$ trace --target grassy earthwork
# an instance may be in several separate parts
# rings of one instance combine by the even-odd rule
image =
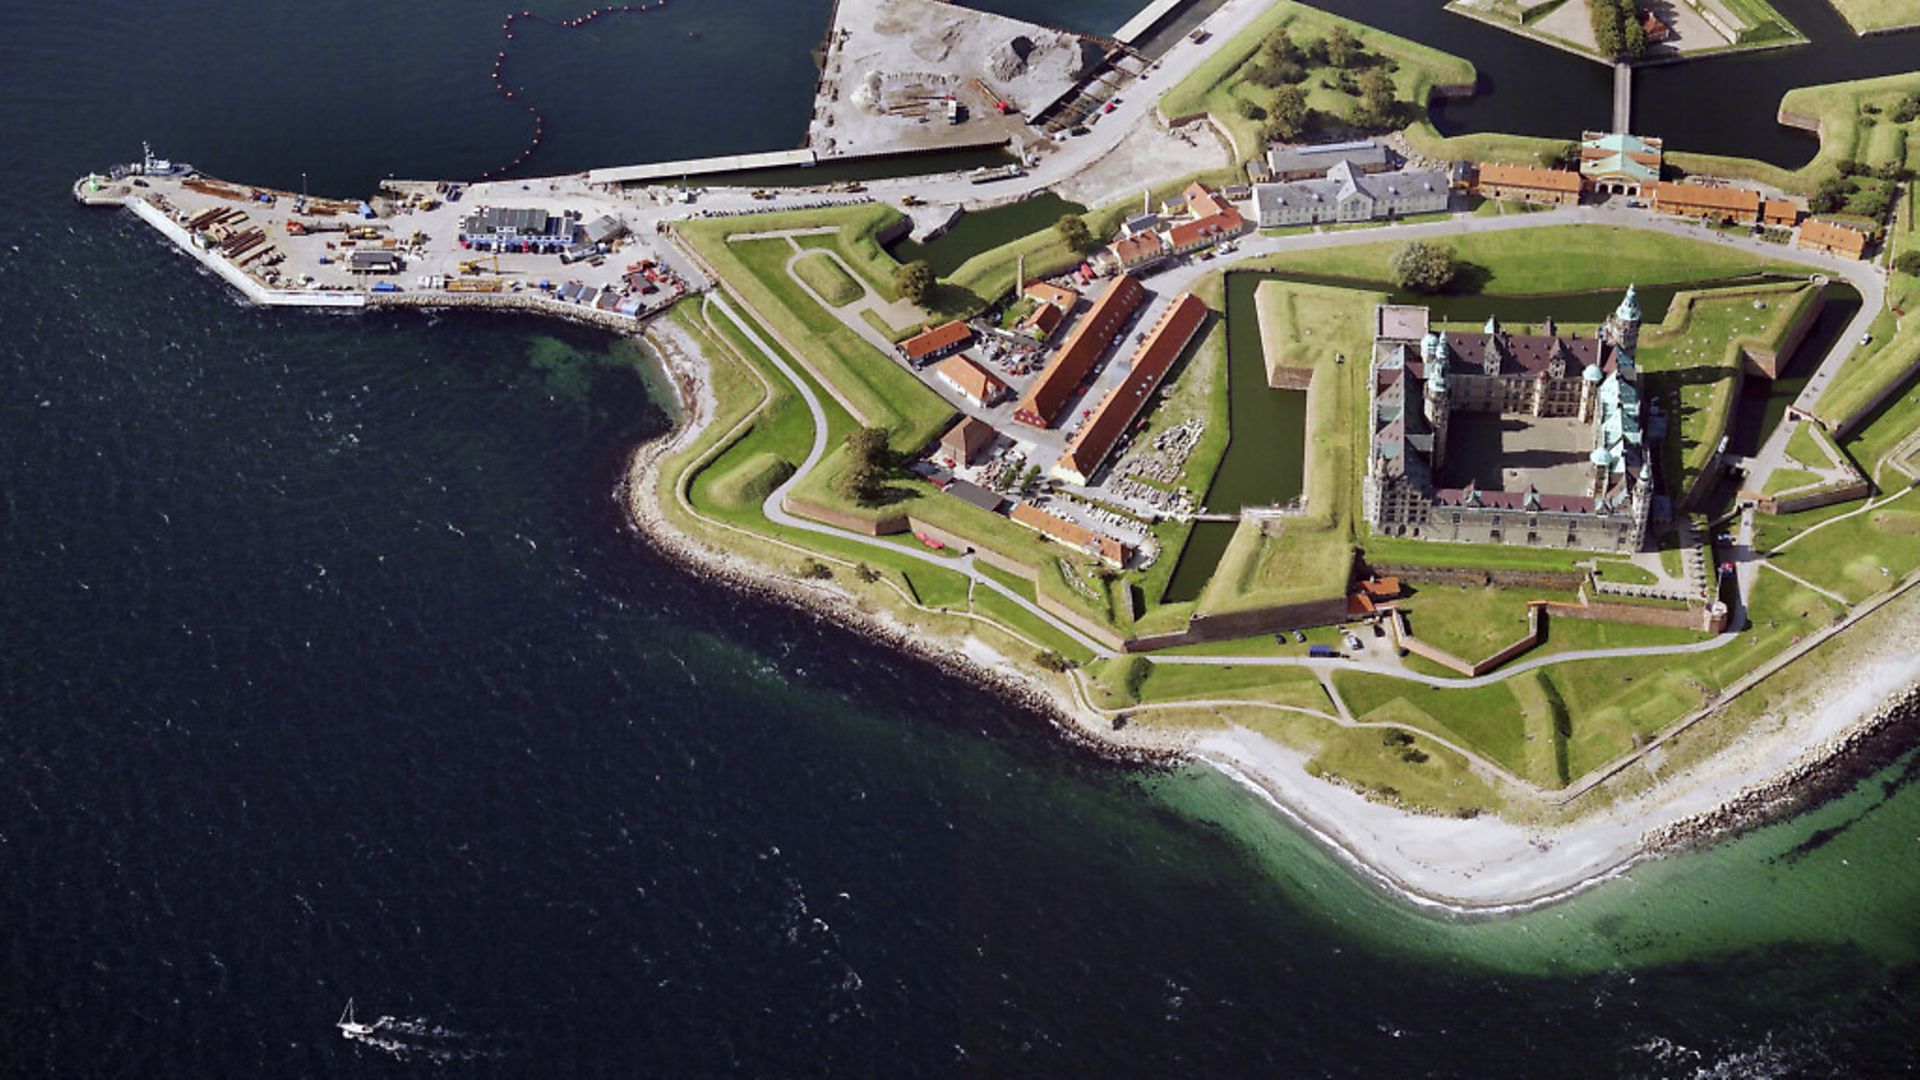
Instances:
[[[1161,98],[1161,111],[1170,118],[1208,114],[1231,135],[1237,160],[1245,161],[1263,151],[1262,121],[1248,114],[1248,107],[1266,108],[1275,91],[1251,81],[1249,71],[1257,62],[1262,42],[1275,30],[1285,29],[1298,47],[1327,36],[1335,26],[1344,26],[1359,42],[1366,56],[1390,62],[1398,99],[1411,122],[1425,126],[1425,106],[1433,87],[1444,85],[1471,85],[1477,77],[1472,63],[1443,52],[1289,0],[1279,0],[1248,27],[1225,44]],[[1339,88],[1340,72],[1327,65],[1308,65],[1301,87],[1314,113],[1343,119],[1358,98]]]

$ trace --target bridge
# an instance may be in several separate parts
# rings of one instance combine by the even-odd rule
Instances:
[[[1623,134],[1629,133],[1631,114],[1632,65],[1622,61],[1614,64],[1614,73],[1612,103],[1612,132]]]

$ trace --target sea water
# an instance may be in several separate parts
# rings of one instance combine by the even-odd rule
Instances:
[[[1500,920],[1449,920],[1391,900],[1226,779],[1197,768],[1144,774],[1087,759],[1019,709],[807,616],[736,595],[664,563],[626,528],[613,494],[631,448],[666,431],[661,393],[636,345],[518,317],[276,313],[253,309],[126,214],[77,207],[65,193],[73,176],[134,154],[140,140],[222,174],[352,194],[381,175],[467,175],[525,134],[485,84],[500,14],[463,5],[105,5],[19,9],[1,45],[0,294],[0,541],[0,1074],[263,1076],[412,1073],[435,1061],[463,1075],[1141,1075],[1877,1075],[1911,1068],[1920,998],[1914,915],[1920,908],[1920,806],[1905,758],[1843,800],[1709,851],[1647,864],[1572,901]],[[598,46],[675,74],[670,100],[552,86],[555,126],[605,124],[619,159],[757,148],[798,137],[790,122],[753,119],[811,77],[780,67],[822,29],[827,4],[675,2],[668,40]],[[394,1049],[343,1040],[333,1024],[350,997],[363,1020],[391,1014]],[[745,42],[767,62],[715,72],[698,49]],[[601,159],[584,144],[547,164],[569,170]]]

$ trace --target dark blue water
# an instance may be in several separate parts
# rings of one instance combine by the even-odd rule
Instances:
[[[1564,906],[1496,923],[1450,924],[1396,906],[1223,779],[1198,772],[1143,774],[1086,760],[1025,713],[807,617],[740,597],[667,566],[624,528],[613,495],[627,453],[668,423],[631,345],[515,318],[334,316],[254,311],[122,213],[84,210],[65,196],[73,175],[131,154],[139,139],[233,176],[327,180],[477,170],[519,136],[484,85],[497,13],[464,5],[106,5],[14,11],[0,49],[0,254],[0,591],[0,1075],[285,1076],[443,1072],[453,1075],[1675,1075],[1884,1075],[1911,1067],[1920,1002],[1920,798],[1891,771],[1844,803],[1708,853],[1651,866]],[[722,102],[783,88],[778,56],[811,40],[803,4],[680,1],[672,17],[754,33],[765,64],[718,75],[663,44],[652,63],[678,63],[683,92]],[[365,1017],[389,1013],[447,1029],[405,1058],[343,1041],[331,1025],[350,996]],[[621,124],[620,156],[705,151],[724,142],[720,106],[707,119]],[[1846,823],[1834,842],[1789,859],[1801,839]]]

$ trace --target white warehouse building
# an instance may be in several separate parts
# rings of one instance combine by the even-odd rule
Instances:
[[[1405,170],[1367,175],[1343,160],[1329,169],[1325,179],[1254,185],[1253,194],[1258,225],[1263,228],[1343,222],[1355,222],[1443,211],[1448,210],[1449,186],[1447,174],[1437,170]]]

